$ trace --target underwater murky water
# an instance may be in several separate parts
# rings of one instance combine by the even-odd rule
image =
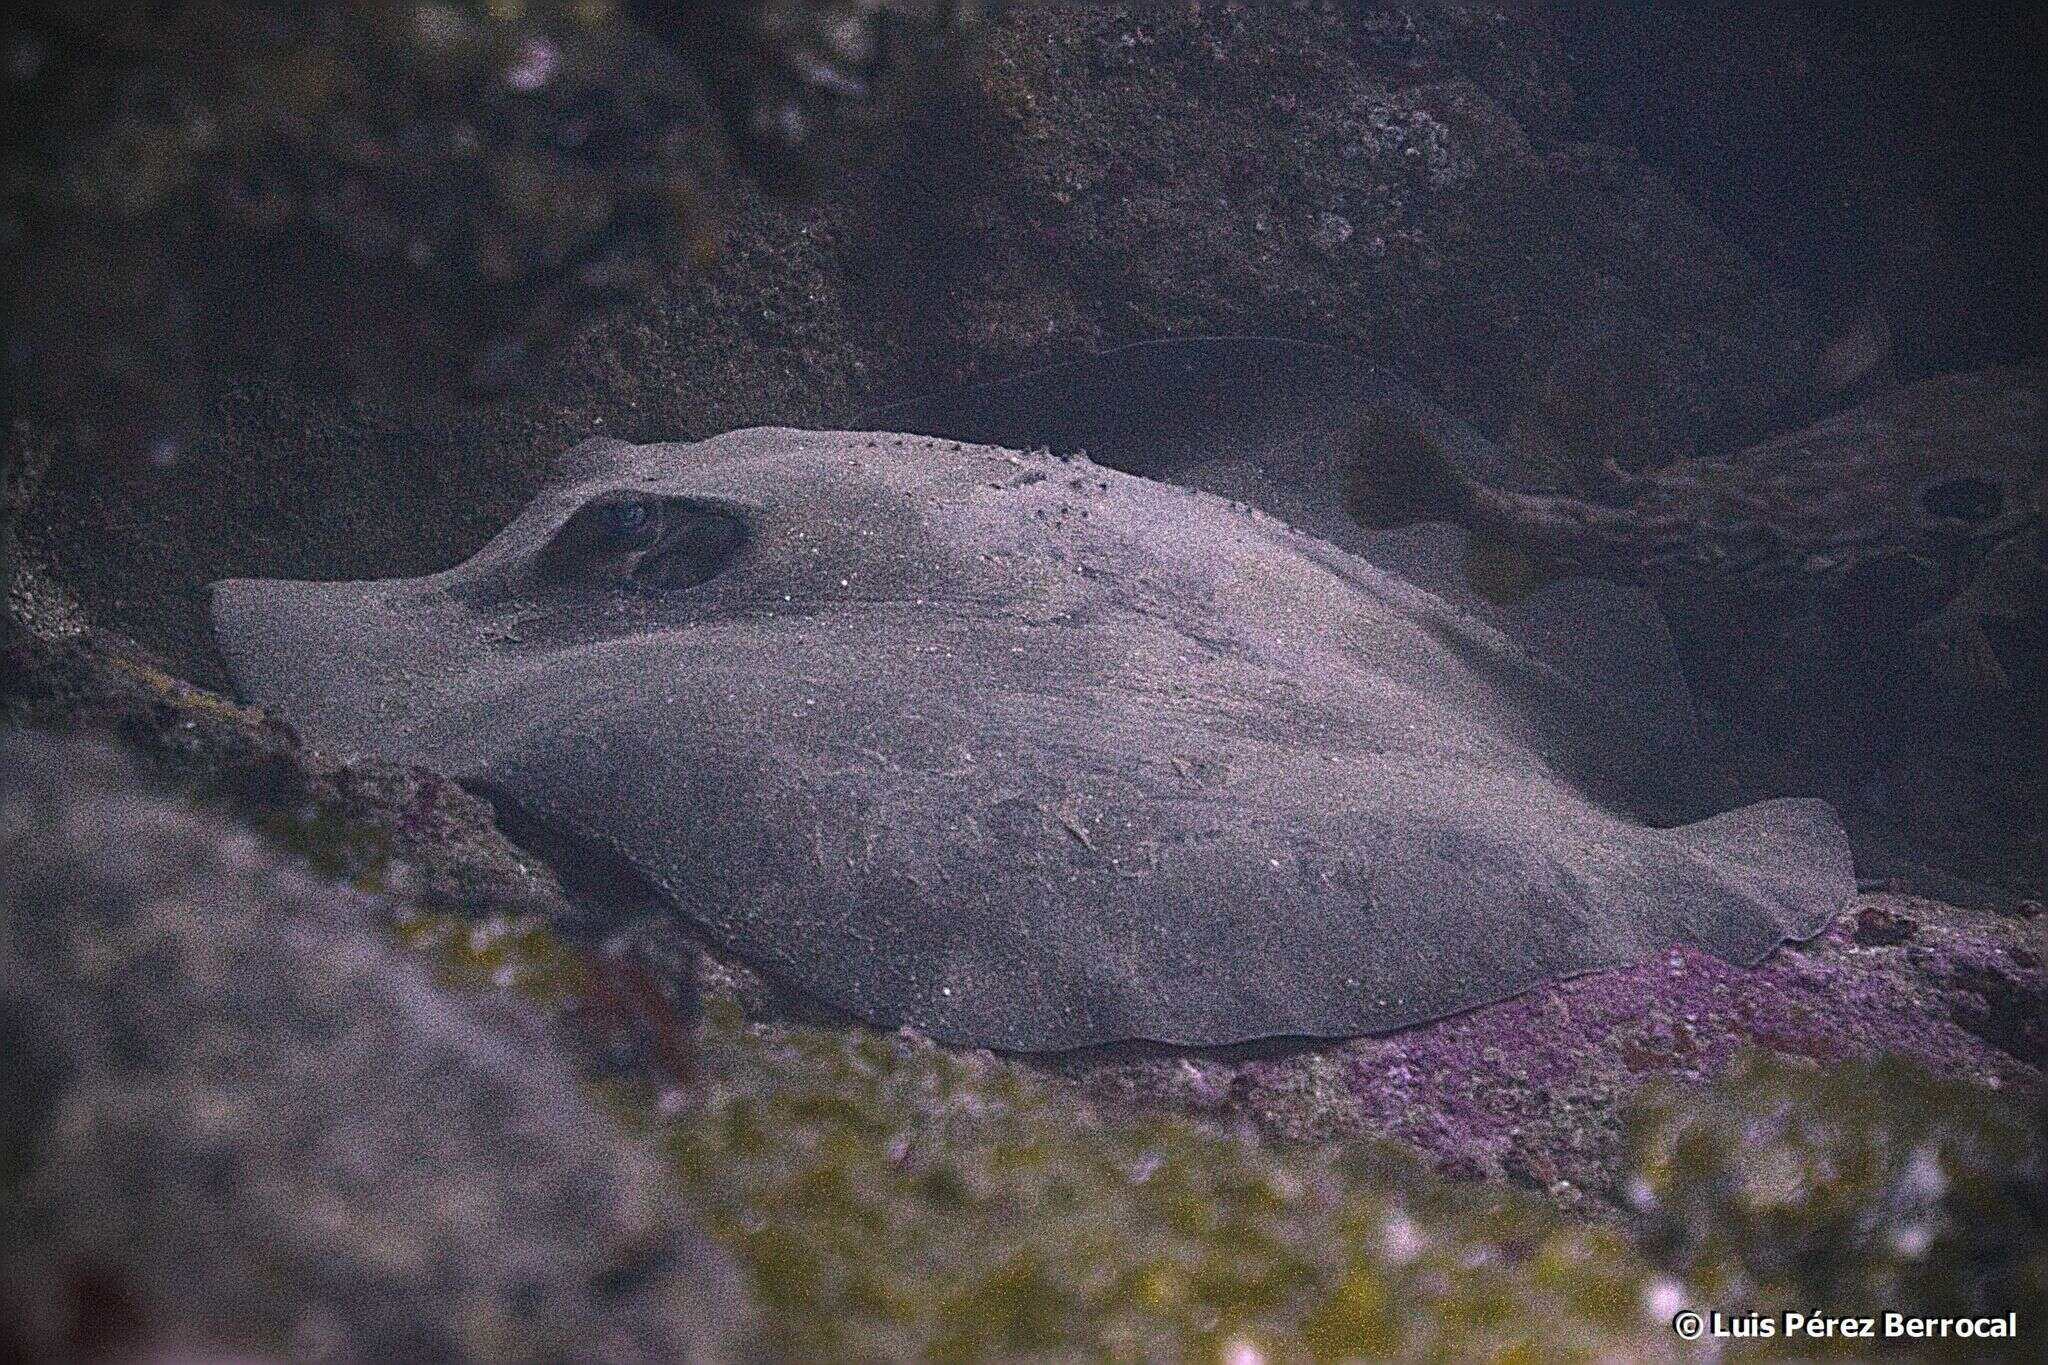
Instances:
[[[655,1184],[744,1268],[768,1353],[795,1358],[1685,1356],[1678,1311],[2001,1314],[2040,1334],[2044,826],[2043,22],[2030,5],[1072,2],[1065,0],[127,0],[23,6],[0,22],[5,421],[0,437],[0,719],[113,734],[151,776],[72,774],[32,743],[9,775],[0,1034],[52,1062],[1,1083],[0,1202],[0,1279],[0,1356],[121,1355],[186,1341],[291,1356],[396,1350],[381,1318],[279,1251],[294,1224],[358,1228],[375,1274],[426,1283],[397,1250],[464,1224],[449,1189],[408,1201],[359,1148],[278,1139],[334,1095],[261,1093],[215,1035],[373,1039],[393,1022],[274,978],[211,974],[188,927],[281,904],[242,860],[312,872],[321,912],[387,927],[454,978],[406,998],[495,1058],[564,1064],[669,1157]],[[474,1311],[420,1324],[427,1354],[541,1359],[532,1303],[590,1304],[672,1274],[656,1256],[572,1283],[482,1236],[451,1271]],[[126,859],[97,816],[162,780],[206,806],[179,848],[219,847],[181,882],[168,852]],[[224,1256],[92,1239],[127,1173]],[[207,1131],[282,1153],[276,1205],[204,1161]],[[391,1150],[439,1170],[430,1106]],[[487,1065],[464,1052],[462,1103],[496,1115]],[[753,426],[848,434],[694,443]],[[162,924],[163,946],[128,959],[131,923]]]

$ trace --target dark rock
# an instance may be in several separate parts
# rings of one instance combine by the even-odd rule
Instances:
[[[717,263],[663,273],[544,365],[524,365],[498,405],[419,416],[378,393],[346,403],[286,374],[232,387],[188,434],[176,465],[121,468],[67,440],[32,543],[100,620],[143,639],[200,682],[219,677],[201,631],[198,586],[223,576],[370,577],[432,570],[468,555],[532,495],[552,454],[591,434],[682,441],[749,424],[830,425],[878,402],[1161,334],[1251,332],[1332,341],[1386,363],[1570,484],[1613,456],[1632,465],[1764,434],[1753,421],[1805,381],[1820,337],[1804,313],[1640,161],[1611,149],[1531,141],[1562,83],[1538,14],[1518,10],[1486,19],[1433,8],[1410,55],[1362,42],[1346,6],[1085,7],[1047,1],[1009,6],[973,79],[929,91],[902,112],[902,130],[821,198],[791,204],[736,187]],[[534,148],[522,164],[557,180],[584,154]],[[626,147],[648,134],[619,103]],[[530,241],[545,247],[554,226],[536,221]]]
[[[2037,8],[2018,0],[1946,8],[1901,0],[1842,5],[1721,0],[1687,5],[1600,3],[1550,6],[1558,43],[1571,58],[1576,110],[1592,135],[1627,144],[1680,185],[1713,221],[1776,275],[1802,283],[1839,337],[1883,324],[1902,378],[2038,355],[2048,339],[2041,308],[2039,229],[2048,201],[2038,166],[2044,122],[2042,29]]]
[[[360,382],[388,390],[488,385],[493,355],[553,339],[606,301],[645,290],[668,264],[699,258],[713,246],[720,159],[714,116],[688,70],[625,23],[547,0],[518,8],[433,5],[315,7],[240,0],[187,7],[31,5],[15,22],[46,54],[14,113],[26,135],[8,142],[1,208],[37,229],[12,233],[0,248],[32,387],[44,402],[95,401],[79,432],[102,460],[174,464],[203,404],[187,403],[215,373],[280,376],[344,394]]]
[[[566,1059],[528,1014],[443,991],[376,926],[372,898],[313,879],[234,828],[150,791],[106,747],[18,733],[0,743],[0,1029],[11,1064],[0,1074],[0,1287],[5,1345],[31,1359],[145,1349],[255,1350],[317,1359],[691,1359],[725,1355],[738,1339],[738,1292],[731,1269],[674,1204],[659,1167],[588,1101]]]
[[[2039,969],[2037,956],[2025,949],[2007,951],[2008,964],[1987,957],[1956,963],[1948,980],[1955,999],[1952,1008],[1955,1020],[1978,1037],[2022,1060],[2032,1061],[2048,1054],[2048,976]]]
[[[996,6],[975,0],[727,0],[626,0],[626,12],[704,71],[734,142],[769,182],[794,187],[818,183],[835,165],[857,157],[863,143],[950,73],[951,62]]]
[[[1892,946],[1903,942],[1912,937],[1919,927],[1916,922],[1904,916],[1893,914],[1873,905],[1864,905],[1857,913],[1853,937],[1857,945],[1864,947]]]

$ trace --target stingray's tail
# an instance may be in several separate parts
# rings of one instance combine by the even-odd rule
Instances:
[[[1460,462],[1451,432],[1422,413],[1386,404],[1360,420],[1351,433],[1350,485],[1346,491],[1347,511],[1366,525],[1389,526],[1432,520],[1448,521],[1487,531],[1541,559],[1581,567],[1640,563],[1655,543],[1661,525],[1637,502],[1642,483],[1610,462],[1605,482],[1622,501],[1611,504],[1563,493],[1529,493],[1503,488],[1474,477]]]

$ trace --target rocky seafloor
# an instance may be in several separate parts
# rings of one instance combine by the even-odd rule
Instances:
[[[1018,2],[993,23],[970,75],[910,86],[827,192],[797,201],[756,188],[706,130],[750,108],[712,69],[701,84],[611,5],[390,5],[382,29],[279,18],[231,83],[150,32],[144,6],[113,37],[62,27],[8,71],[15,103],[75,69],[127,72],[109,115],[70,84],[63,131],[9,164],[10,253],[91,220],[30,292],[65,320],[7,439],[51,464],[10,589],[0,705],[9,729],[87,732],[127,750],[12,736],[0,781],[0,1042],[11,1059],[0,1088],[0,1357],[117,1359],[188,1349],[300,1358],[1689,1358],[1668,1325],[1680,1308],[2019,1315],[2038,1332],[2048,1300],[2042,1080],[2048,929],[2024,875],[1995,898],[1868,889],[1825,934],[1744,970],[1684,948],[1380,1039],[1192,1054],[1140,1049],[1011,1060],[839,1021],[707,947],[657,908],[596,897],[505,836],[484,804],[438,774],[307,751],[284,725],[220,694],[197,589],[225,573],[345,577],[417,572],[461,558],[528,498],[554,452],[591,433],[674,440],[759,421],[823,424],[875,400],[1153,334],[1248,331],[1332,340],[1387,361],[1561,480],[1750,441],[1943,363],[2013,359],[1912,271],[1973,272],[1967,213],[1861,162],[1840,211],[1869,239],[1867,280],[1788,283],[1584,110],[1587,68],[1540,6],[1215,4],[1082,7]],[[275,233],[303,223],[316,260],[213,278],[151,322],[218,336],[305,277],[354,319],[424,318],[304,346],[319,318],[263,309],[262,352],[164,372],[130,315],[214,242]],[[1870,293],[1901,341],[1847,392],[1828,391],[1830,343],[1857,336]],[[488,361],[492,402],[390,398],[392,373]],[[1768,19],[1726,55],[1737,91],[1779,75],[1790,40]],[[121,312],[63,311],[106,261],[109,297],[146,276]],[[287,118],[260,118],[270,62],[297,76]],[[2027,1357],[2027,1341],[1926,1346],[1926,1354]],[[179,11],[217,44],[233,5]],[[423,108],[448,143],[390,141]],[[1856,1347],[1774,1341],[1724,1349],[1804,1355]]]
[[[500,835],[476,800],[428,773],[308,755],[275,723],[88,639],[32,643],[10,660],[15,718],[80,723],[142,750],[144,769],[93,744],[23,735],[7,742],[4,1017],[10,1054],[5,1219],[10,1345],[27,1356],[203,1345],[307,1358],[387,1358],[394,1351],[490,1358],[949,1358],[1318,1359],[1372,1357],[1684,1358],[1667,1320],[1683,1307],[1852,1312],[1871,1302],[1934,1315],[2037,1311],[2048,1283],[2040,1117],[2041,923],[1874,893],[1823,937],[1746,972],[1684,949],[1380,1039],[1242,1054],[1006,1058],[824,1020],[733,963],[703,962],[703,1002],[658,984],[701,951],[658,924],[591,934],[591,910]]]

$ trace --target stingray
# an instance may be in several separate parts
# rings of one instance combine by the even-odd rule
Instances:
[[[323,747],[430,765],[572,842],[621,856],[718,946],[855,1017],[963,1043],[1038,1052],[1132,1039],[1189,1045],[1385,1031],[1689,943],[1744,964],[1822,928],[1854,891],[1845,839],[1825,802],[1780,798],[1669,826],[1699,752],[1658,618],[1632,590],[1576,579],[1490,617],[1240,504],[1070,458],[900,435],[759,428],[682,446],[586,442],[517,519],[464,564],[426,577],[365,582],[223,581],[212,588],[214,630],[237,686]]]

